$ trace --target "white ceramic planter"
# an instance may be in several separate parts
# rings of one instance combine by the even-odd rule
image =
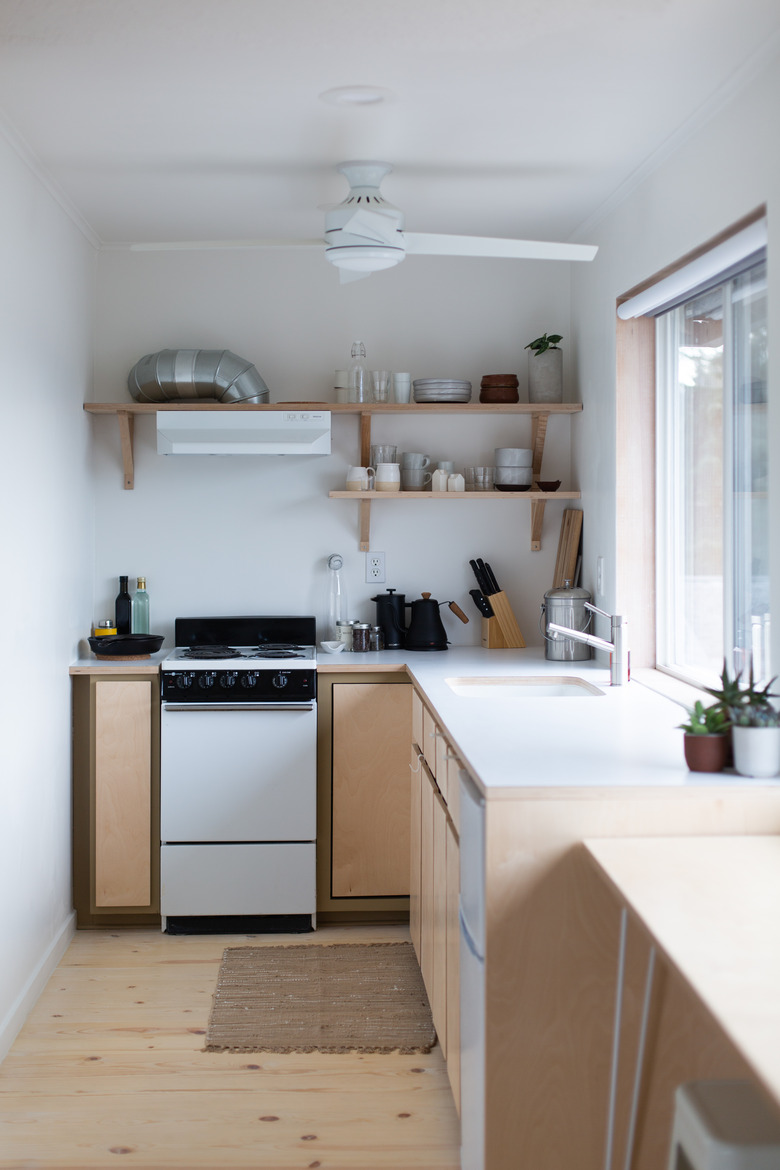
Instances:
[[[780,728],[764,727],[747,727],[733,726],[732,737],[735,769],[740,775],[757,778],[770,778],[780,774]]]
[[[529,403],[558,403],[562,401],[563,395],[562,364],[562,349],[550,348],[537,355],[530,351],[528,357],[528,387]]]

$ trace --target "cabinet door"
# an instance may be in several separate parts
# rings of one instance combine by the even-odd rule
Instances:
[[[432,985],[429,993],[434,1023],[444,1057],[448,1060],[447,995],[447,821],[446,807],[439,792],[435,792],[433,799],[433,879],[432,902]]]
[[[98,679],[94,685],[94,809],[95,823],[94,858],[94,900],[96,909],[149,906],[152,899],[151,874],[152,755],[151,751],[152,703],[152,683],[146,680],[115,681]]]
[[[411,787],[410,848],[409,905],[409,922],[411,939],[419,964],[421,964],[421,933],[420,910],[421,884],[421,812],[423,765],[418,747],[414,744],[411,750]]]
[[[334,897],[404,896],[409,893],[410,855],[410,788],[409,745],[411,738],[411,686],[407,684],[334,684],[333,689],[332,795],[332,893]]]
[[[424,750],[423,727],[423,705],[422,700],[417,691],[413,691],[412,698],[412,742],[422,751]]]
[[[460,1114],[460,998],[459,975],[460,948],[459,909],[460,870],[459,861],[459,841],[452,823],[448,817],[446,828],[446,1002],[447,1070],[456,1106]]]
[[[420,854],[420,966],[429,1001],[433,1007],[434,916],[433,911],[434,845],[434,823],[435,785],[431,778],[426,765],[422,764],[420,832],[421,841]]]

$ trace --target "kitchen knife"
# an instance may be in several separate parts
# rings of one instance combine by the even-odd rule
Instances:
[[[479,588],[483,595],[488,591],[488,583],[484,574],[479,567],[483,562],[471,559],[469,563],[474,573]]]
[[[493,616],[493,610],[489,602],[483,593],[477,589],[473,589],[469,591],[470,595],[473,599],[478,610],[482,616],[488,618]]]
[[[481,590],[486,596],[494,592],[489,576],[487,572],[485,563],[481,558],[477,558],[476,563],[479,573],[479,581]]]
[[[490,596],[501,591],[496,578],[489,564],[484,563],[484,572],[489,584],[488,595]]]

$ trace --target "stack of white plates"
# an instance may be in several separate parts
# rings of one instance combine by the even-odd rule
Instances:
[[[418,379],[413,382],[414,394],[414,401],[418,403],[467,403],[471,400],[472,386],[470,381],[447,379]]]

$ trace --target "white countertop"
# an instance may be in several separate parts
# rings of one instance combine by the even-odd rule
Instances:
[[[499,650],[455,646],[444,652],[387,651],[373,654],[318,655],[319,665],[333,670],[397,668],[405,665],[467,769],[485,791],[522,788],[707,787],[747,782],[731,772],[706,774],[689,772],[683,759],[683,734],[677,727],[686,718],[683,707],[635,681],[620,687],[610,687],[608,668],[592,660],[568,663],[545,660],[543,648]],[[461,676],[551,675],[580,677],[601,689],[602,696],[501,699],[494,697],[478,699],[455,695],[445,680]]]

